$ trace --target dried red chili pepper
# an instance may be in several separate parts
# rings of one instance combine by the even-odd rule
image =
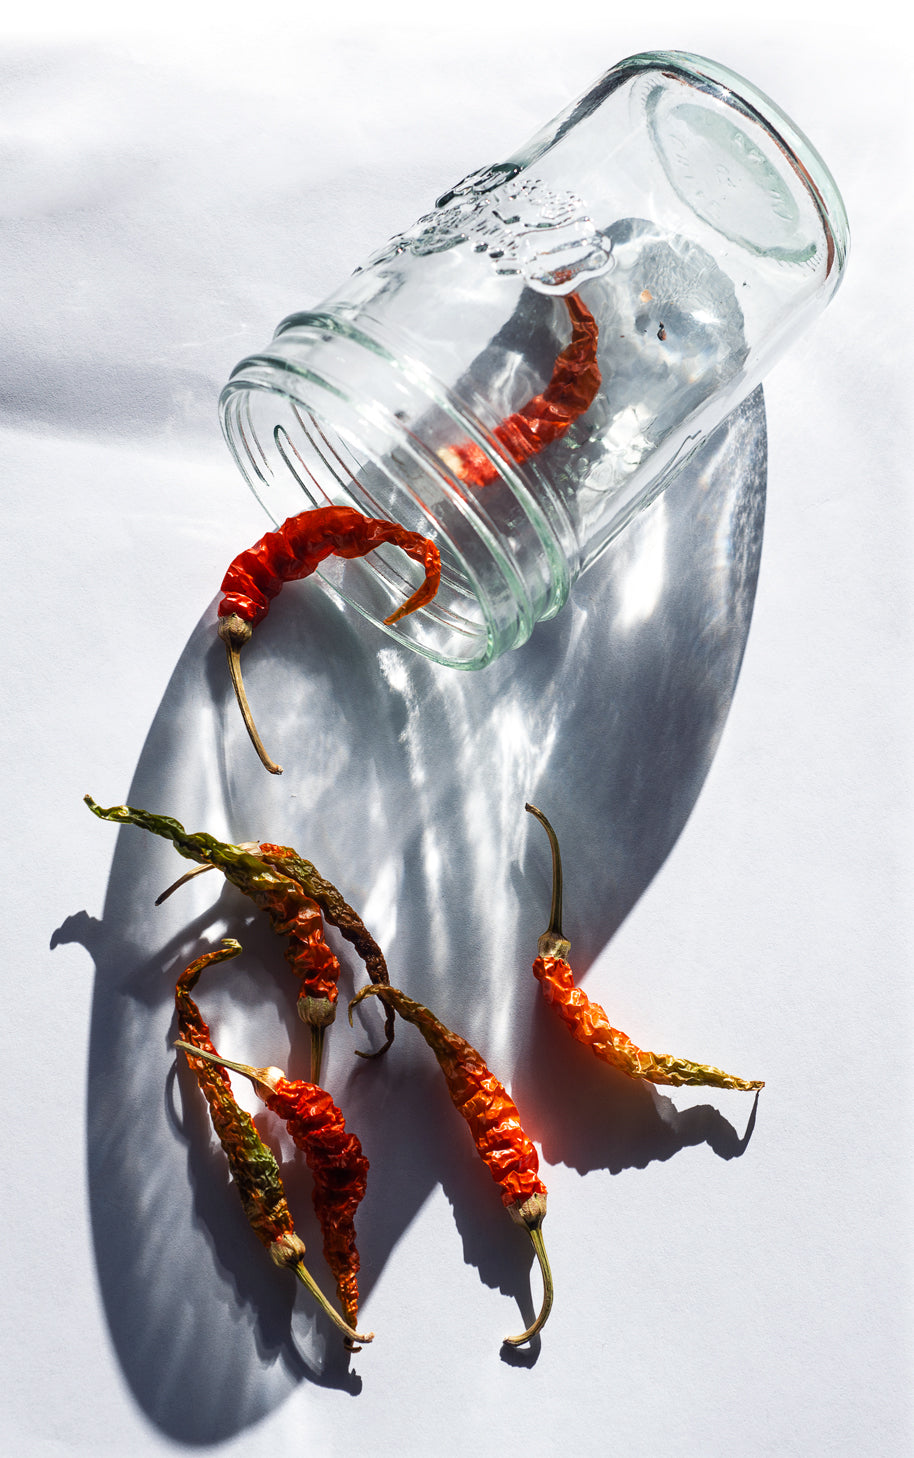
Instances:
[[[657,1085],[711,1086],[753,1092],[765,1086],[762,1081],[749,1081],[734,1077],[717,1068],[667,1055],[661,1055],[639,1049],[626,1034],[613,1027],[604,1009],[575,985],[573,972],[567,960],[571,945],[562,932],[562,870],[560,850],[555,832],[545,815],[529,802],[524,808],[542,823],[549,837],[553,863],[553,886],[549,928],[538,940],[538,956],[533,964],[533,973],[542,986],[547,1001],[553,1006],[576,1040],[588,1047],[599,1058],[635,1078],[641,1078]]]
[[[451,1100],[466,1122],[480,1155],[499,1187],[503,1201],[512,1219],[528,1231],[537,1256],[545,1289],[540,1313],[530,1327],[519,1336],[504,1339],[513,1347],[529,1341],[544,1326],[553,1302],[553,1282],[540,1228],[546,1212],[547,1189],[538,1175],[538,1158],[534,1145],[522,1128],[517,1107],[476,1050],[466,1040],[449,1030],[430,1010],[394,987],[374,985],[363,988],[349,1004],[350,1024],[354,1007],[369,995],[376,994],[395,1008],[401,1017],[416,1026],[435,1055],[444,1074]]]
[[[219,1065],[248,1077],[269,1109],[283,1119],[297,1147],[303,1152],[313,1177],[313,1204],[322,1230],[324,1256],[336,1282],[339,1298],[348,1326],[356,1328],[359,1302],[357,1274],[361,1265],[356,1244],[354,1216],[366,1190],[369,1165],[357,1136],[347,1131],[343,1115],[328,1093],[313,1083],[288,1080],[282,1070],[275,1067],[258,1068],[219,1057]]]
[[[515,462],[522,463],[565,434],[571,426],[593,403],[601,384],[601,375],[597,362],[598,325],[576,292],[564,297],[572,325],[572,340],[557,357],[551,379],[545,390],[499,424],[492,433]],[[457,478],[468,485],[482,487],[497,479],[498,470],[486,453],[473,442],[439,450],[439,457]]]
[[[282,773],[281,768],[268,756],[255,727],[243,683],[240,664],[240,649],[249,641],[254,626],[268,613],[270,603],[286,582],[308,577],[330,555],[350,559],[364,556],[384,544],[394,544],[424,567],[426,581],[397,609],[383,621],[390,626],[431,601],[439,588],[441,567],[439,550],[432,541],[393,522],[370,518],[349,507],[329,506],[312,509],[290,518],[277,530],[265,534],[254,546],[238,555],[228,568],[222,583],[223,599],[219,607],[219,634],[225,643],[233,685],[249,736],[263,764],[272,774]]]
[[[389,981],[385,960],[354,910],[345,902],[338,890],[292,850],[268,844],[253,851],[249,842],[242,846],[223,842],[205,833],[188,833],[177,820],[125,805],[103,809],[88,795],[84,801],[98,818],[122,824],[132,824],[170,840],[181,855],[206,867],[218,867],[228,880],[268,914],[275,931],[288,939],[284,958],[299,978],[298,1015],[312,1027],[312,1072],[315,1082],[319,1080],[324,1030],[335,1018],[340,964],[324,940],[321,911],[355,947],[373,980]],[[385,1024],[386,1041],[377,1053],[385,1051],[393,1039],[393,1015],[389,1012]]]
[[[237,1105],[230,1083],[211,1040],[210,1031],[190,993],[205,968],[237,955],[242,949],[237,941],[225,938],[220,947],[193,961],[177,980],[175,998],[181,1047],[209,1106],[212,1123],[228,1159],[235,1185],[250,1226],[276,1265],[291,1269],[346,1337],[347,1343],[372,1341],[373,1333],[361,1335],[355,1327],[356,1307],[351,1320],[344,1320],[329,1302],[304,1264],[305,1245],[294,1229],[277,1162],[256,1131],[249,1115]]]

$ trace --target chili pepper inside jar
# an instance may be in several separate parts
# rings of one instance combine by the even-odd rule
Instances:
[[[832,296],[843,273],[849,237],[843,203],[827,169],[799,129],[757,89],[719,64],[680,52],[657,52],[625,59],[510,158],[475,172],[442,194],[432,210],[378,251],[319,307],[289,315],[265,350],[239,363],[221,397],[223,427],[237,462],[275,525],[311,507],[346,506],[432,540],[442,553],[441,585],[433,600],[385,630],[438,662],[477,668],[527,639],[535,624],[558,613],[575,579],[596,560],[635,512],[654,498],[697,446],[753,389],[771,363]],[[423,568],[388,543],[362,559],[330,558],[318,570],[326,582],[372,621],[384,625],[421,584]]]

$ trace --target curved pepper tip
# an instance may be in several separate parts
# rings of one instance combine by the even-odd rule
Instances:
[[[384,619],[385,626],[392,626],[426,605],[434,599],[440,587],[441,573],[441,562],[439,549],[429,540],[424,538],[424,557],[425,579],[406,601]]]

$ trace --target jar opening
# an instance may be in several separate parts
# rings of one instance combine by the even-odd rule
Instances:
[[[222,394],[222,425],[238,466],[275,526],[312,506],[347,505],[370,517],[396,521],[408,530],[433,538],[442,554],[441,584],[434,601],[388,628],[383,622],[422,582],[422,568],[394,546],[382,546],[363,559],[327,558],[317,573],[329,588],[393,638],[437,662],[458,668],[479,668],[527,637],[534,621],[520,594],[511,564],[467,502],[456,497],[442,467],[436,491],[429,488],[435,479],[421,445],[404,429],[394,447],[388,449],[354,428],[348,412],[330,393],[306,403],[275,388],[234,379]]]

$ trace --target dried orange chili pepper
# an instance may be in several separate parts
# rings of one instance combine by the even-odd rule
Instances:
[[[576,1040],[589,1047],[596,1056],[634,1078],[641,1078],[657,1085],[711,1086],[728,1089],[754,1091],[764,1087],[763,1081],[748,1081],[730,1075],[715,1067],[639,1049],[626,1034],[613,1027],[604,1009],[575,985],[573,972],[567,960],[571,945],[562,932],[562,870],[560,850],[555,832],[545,815],[529,802],[524,808],[542,823],[549,837],[553,863],[553,886],[549,928],[538,940],[538,956],[533,964],[533,972],[542,987],[548,1002],[553,1006]]]
[[[601,375],[597,362],[598,327],[593,316],[575,292],[564,297],[572,325],[572,337],[569,345],[558,355],[548,387],[495,427],[493,435],[502,444],[513,461],[522,463],[565,434],[571,426],[593,403],[601,384]],[[458,479],[471,486],[483,487],[497,479],[498,469],[482,449],[472,442],[439,450],[439,457]]]
[[[425,581],[400,607],[383,621],[390,626],[431,601],[439,588],[441,567],[439,550],[430,540],[395,523],[368,517],[349,507],[329,506],[312,509],[290,518],[277,530],[265,534],[254,546],[238,555],[228,568],[222,583],[223,599],[219,607],[219,634],[225,643],[232,682],[249,736],[263,764],[274,775],[283,772],[266,752],[255,727],[241,676],[240,649],[249,641],[254,626],[266,616],[271,601],[287,582],[309,577],[324,560],[333,555],[349,559],[364,556],[384,544],[394,544],[424,567]]]
[[[84,801],[99,818],[117,823],[135,825],[170,840],[181,855],[208,868],[214,866],[268,915],[275,931],[288,939],[284,957],[299,979],[298,1014],[312,1029],[312,1074],[316,1083],[319,1079],[324,1030],[335,1018],[340,964],[324,940],[321,910],[362,955],[370,978],[389,981],[385,960],[354,910],[345,901],[337,889],[318,874],[314,867],[288,848],[269,845],[254,848],[222,842],[205,833],[188,833],[177,820],[125,805],[102,809],[89,795]],[[393,1038],[393,1017],[389,1014],[385,1023],[386,1041],[377,1053],[385,1051]]]
[[[299,883],[318,904],[326,918],[354,948],[363,962],[370,981],[379,984],[389,984],[389,974],[384,954],[356,912],[333,884],[321,876],[313,864],[299,855],[293,848],[264,842],[259,848],[259,854],[267,864]],[[394,1033],[394,1015],[392,1009],[385,1007],[385,1043],[372,1054],[356,1049],[357,1057],[377,1057],[392,1044]]]
[[[323,1294],[304,1263],[305,1245],[294,1229],[277,1162],[257,1132],[249,1115],[238,1105],[211,1040],[210,1031],[190,993],[205,968],[237,955],[242,949],[237,941],[225,938],[220,947],[193,961],[177,980],[175,998],[181,1046],[209,1106],[212,1123],[228,1159],[234,1182],[250,1226],[276,1265],[291,1269],[347,1338],[347,1344],[370,1341],[374,1335],[357,1332],[354,1321],[344,1320]]]
[[[539,1177],[537,1151],[522,1127],[517,1107],[479,1054],[466,1040],[449,1030],[430,1010],[394,987],[374,985],[363,988],[349,1004],[350,1024],[354,1007],[366,997],[375,993],[395,1008],[400,1016],[417,1027],[436,1057],[444,1075],[452,1102],[465,1120],[480,1155],[500,1189],[502,1199],[512,1219],[528,1231],[539,1263],[545,1291],[540,1313],[530,1327],[519,1336],[506,1338],[506,1344],[517,1346],[530,1340],[544,1326],[553,1302],[553,1281],[540,1227],[546,1212],[547,1188]]]
[[[347,1131],[343,1114],[326,1091],[310,1082],[288,1080],[283,1071],[275,1067],[258,1068],[218,1057],[219,1067],[235,1071],[249,1078],[269,1109],[282,1118],[297,1147],[303,1152],[313,1177],[313,1204],[322,1230],[324,1256],[334,1277],[346,1321],[353,1329],[357,1325],[359,1301],[357,1274],[361,1265],[356,1244],[354,1215],[366,1191],[369,1165],[357,1136]],[[187,1047],[178,1040],[177,1047]]]

